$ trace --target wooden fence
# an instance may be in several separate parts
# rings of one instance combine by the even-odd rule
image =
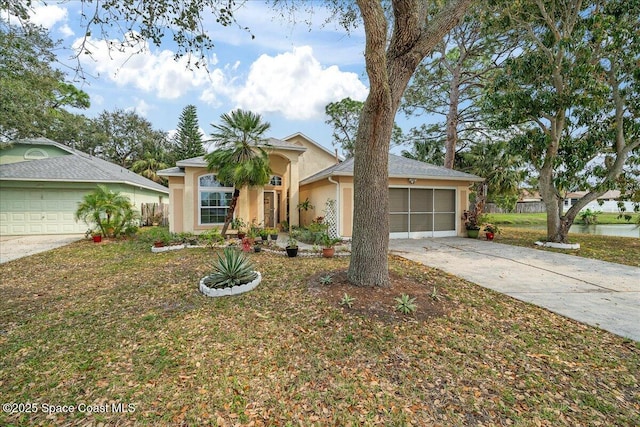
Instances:
[[[141,206],[141,225],[146,226],[157,225],[168,226],[169,221],[169,205],[162,203],[143,203]]]
[[[515,213],[541,213],[546,212],[546,208],[544,202],[518,202],[516,205]],[[487,203],[484,208],[484,213],[508,213],[508,211],[504,209],[499,207],[493,203]]]

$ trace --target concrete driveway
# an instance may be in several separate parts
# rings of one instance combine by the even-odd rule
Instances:
[[[546,251],[508,245],[476,239],[456,238],[390,240],[391,253],[437,268],[482,286],[539,306],[556,313],[587,324],[598,327],[618,335],[640,341],[640,268],[606,262]]]
[[[84,238],[84,234],[75,234],[73,235],[41,235],[19,236],[0,236],[0,264],[16,259],[47,251],[59,247],[75,242]]]

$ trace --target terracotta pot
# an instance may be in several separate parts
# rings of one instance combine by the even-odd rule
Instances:
[[[165,246],[163,242],[161,241],[157,241],[155,242],[154,243],[154,247],[163,247]]]
[[[330,258],[334,256],[335,252],[335,248],[334,247],[330,247],[328,248],[324,248],[322,249],[323,257],[325,257]]]

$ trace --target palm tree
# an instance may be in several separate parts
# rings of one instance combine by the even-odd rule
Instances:
[[[475,187],[476,196],[473,210],[477,216],[482,213],[486,200],[497,196],[518,195],[519,184],[525,179],[525,172],[523,168],[523,160],[521,156],[509,152],[507,143],[503,141],[491,142],[487,141],[475,144],[470,150],[462,153],[460,160],[460,169],[485,178],[484,182],[477,183]]]
[[[98,185],[95,191],[84,196],[83,200],[79,203],[78,208],[75,214],[76,221],[81,219],[88,225],[95,224],[99,229],[102,235],[106,236],[115,237],[123,233],[128,226],[130,226],[137,217],[132,204],[128,197],[118,192],[114,192],[103,185]]]
[[[167,179],[156,174],[161,169],[169,168],[168,164],[151,156],[150,154],[147,154],[144,159],[141,159],[134,162],[131,168],[132,171],[144,177],[162,185],[167,185]]]
[[[270,127],[270,123],[262,121],[262,117],[258,114],[238,109],[228,114],[221,115],[221,124],[211,124],[215,130],[211,135],[211,141],[215,143],[216,150],[204,156],[210,171],[216,171],[218,181],[232,185],[235,189],[221,233],[224,237],[233,217],[241,188],[245,186],[262,186],[268,183],[272,174],[269,164],[268,155],[262,146],[266,141],[263,135]]]

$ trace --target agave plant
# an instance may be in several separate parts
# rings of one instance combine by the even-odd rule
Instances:
[[[244,254],[232,248],[225,248],[222,254],[217,254],[217,259],[213,265],[213,272],[204,280],[207,287],[214,288],[227,288],[249,283],[256,279],[257,275],[252,264]]]

